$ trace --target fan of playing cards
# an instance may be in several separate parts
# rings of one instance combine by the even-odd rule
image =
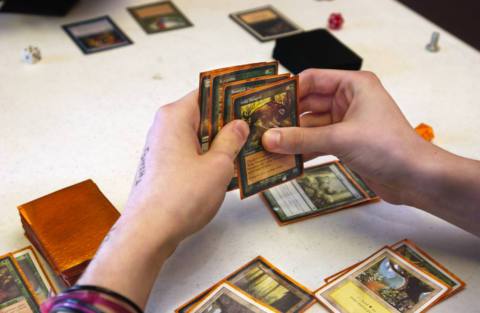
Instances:
[[[292,179],[301,175],[303,171],[303,160],[301,155],[280,155],[267,152],[262,146],[261,139],[264,132],[270,128],[281,127],[299,126],[297,103],[298,77],[287,74],[278,75],[278,62],[263,62],[224,68],[200,73],[199,103],[201,120],[200,124],[199,135],[202,151],[207,151],[210,144],[218,132],[225,124],[234,119],[243,119],[250,125],[250,134],[246,143],[238,156],[236,164],[236,174],[230,183],[229,190],[235,189],[239,187],[241,198],[247,197]]]

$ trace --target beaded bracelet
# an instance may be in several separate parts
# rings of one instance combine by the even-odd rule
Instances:
[[[62,312],[75,313],[143,313],[139,306],[127,298],[115,292],[102,287],[86,285],[77,285],[68,289],[56,296],[45,301],[41,306],[41,313],[58,313]]]

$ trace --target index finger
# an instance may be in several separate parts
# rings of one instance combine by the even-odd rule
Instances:
[[[342,80],[352,72],[348,71],[339,70],[317,69],[308,69],[299,74],[299,96],[300,100],[312,94],[317,94],[327,96],[333,96],[337,90]]]

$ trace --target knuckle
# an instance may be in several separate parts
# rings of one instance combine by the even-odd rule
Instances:
[[[374,73],[370,71],[362,71],[361,73],[360,71],[361,78],[367,83],[372,84],[376,84],[380,83],[380,81],[377,75]]]
[[[303,131],[299,128],[295,128],[292,134],[293,135],[292,146],[294,152],[299,153],[305,149],[305,135]]]

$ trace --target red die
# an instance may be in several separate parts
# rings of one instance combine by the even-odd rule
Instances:
[[[341,28],[344,22],[343,16],[339,13],[331,13],[328,20],[328,28],[332,30],[337,30]]]

